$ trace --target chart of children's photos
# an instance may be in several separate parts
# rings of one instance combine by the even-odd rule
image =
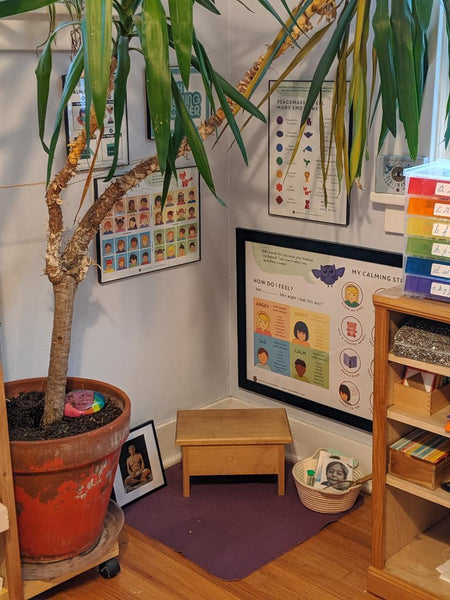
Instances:
[[[102,222],[97,238],[98,263],[101,266],[99,280],[103,283],[200,260],[200,207],[198,170],[194,166],[177,170],[178,180],[173,177],[164,203],[162,198],[163,180],[160,171],[149,176],[121,200],[116,203],[113,209]],[[108,184],[98,177],[95,181],[95,198],[99,197]]]
[[[67,106],[65,113],[66,135],[68,147],[78,136],[85,125],[86,112],[85,105],[85,89],[84,78],[81,78],[73,93]],[[104,128],[102,137],[100,141],[95,164],[95,168],[100,169],[104,169],[110,166],[113,160],[115,148],[115,135],[114,104],[112,96],[108,96],[107,100],[104,120],[103,123]],[[122,122],[119,141],[118,160],[118,165],[125,165],[129,163],[127,122],[126,110]],[[87,146],[80,157],[79,166],[81,170],[85,170],[89,169],[92,162],[92,158],[97,147],[99,135],[98,130],[91,139],[89,149]]]

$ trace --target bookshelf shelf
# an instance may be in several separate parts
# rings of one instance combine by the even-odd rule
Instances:
[[[388,356],[388,360],[395,363],[423,370],[434,372],[434,373],[450,377],[450,367],[445,366],[436,364],[436,365],[424,362],[397,356],[391,352],[390,352]]]
[[[387,410],[387,416],[388,418],[399,422],[406,423],[414,427],[420,428],[443,436],[450,437],[450,432],[446,432],[444,428],[447,421],[447,417],[450,413],[450,407],[446,407],[430,416],[421,415],[392,405]]]
[[[450,509],[450,493],[439,488],[435,490],[431,490],[395,475],[388,473],[386,476],[386,483],[396,488],[407,492],[416,496],[438,504]]]

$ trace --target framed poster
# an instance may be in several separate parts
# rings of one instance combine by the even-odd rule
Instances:
[[[131,430],[126,442],[122,446],[113,487],[115,501],[123,507],[158,489],[167,485],[166,479],[153,419]]]
[[[330,156],[325,195],[320,152],[320,134],[319,101],[316,102],[307,120],[304,133],[294,161],[289,168],[289,163],[297,140],[303,107],[307,98],[311,82],[287,80],[281,83],[271,95],[269,101],[269,214],[274,215],[344,225],[348,225],[349,208],[348,197],[344,181],[339,182],[336,167],[336,152],[334,143],[330,144],[333,86],[333,82],[324,82],[322,89],[322,102],[324,121],[324,140],[325,148],[330,148]]]
[[[146,178],[125,196],[104,219],[97,235],[97,261],[100,266],[99,273],[99,283],[104,283],[200,260],[200,216],[199,175],[196,167],[178,169],[178,182],[173,176],[164,206],[162,204],[163,177],[159,171]],[[95,178],[94,189],[96,199],[102,194],[107,185],[102,178]]]
[[[236,229],[238,326],[238,367],[239,387],[368,431],[372,428],[374,321],[372,293],[402,283],[402,255],[362,248],[242,229]]]
[[[84,79],[81,78],[68,103],[65,112],[65,119],[67,147],[77,138],[85,123],[85,96]],[[107,100],[105,115],[103,123],[104,127],[104,132],[100,142],[100,146],[96,160],[95,169],[106,169],[110,167],[114,156],[115,140],[114,105],[112,96],[109,96]],[[125,113],[122,121],[119,147],[118,166],[129,164],[128,134],[127,123],[127,114],[125,105]],[[99,130],[91,138],[90,148],[85,150],[82,154],[79,162],[79,166],[81,171],[90,169],[91,159],[97,146],[99,135]]]
[[[189,90],[186,89],[180,75],[180,71],[178,67],[171,67],[171,71],[186,105],[186,107],[194,123],[197,127],[203,122],[208,119],[211,113],[211,108],[205,92],[201,75],[196,69],[191,68],[190,80],[189,85]],[[149,139],[154,139],[154,135],[147,99],[147,134]],[[176,114],[175,105],[172,98],[171,123],[171,131],[173,134]]]

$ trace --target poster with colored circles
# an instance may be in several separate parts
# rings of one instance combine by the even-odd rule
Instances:
[[[163,177],[160,172],[152,173],[122,198],[118,200],[102,221],[97,237],[97,251],[100,283],[104,283],[188,263],[200,260],[200,214],[199,175],[196,167],[177,169],[177,180],[173,176],[164,202],[162,197]],[[101,177],[94,180],[95,198],[99,197],[108,185]]]
[[[324,82],[321,96],[323,124],[321,141],[321,112],[317,100],[306,122],[304,132],[292,163],[291,158],[296,147],[303,110],[309,91],[310,81],[283,81],[270,96],[269,107],[269,214],[294,218],[344,225],[348,225],[348,196],[344,181],[339,181],[336,166],[336,153],[334,142],[330,143],[332,111],[333,82]],[[321,156],[321,145],[329,151],[326,163],[327,173],[325,186]]]
[[[370,431],[373,411],[374,355],[374,317],[373,294],[402,283],[402,255],[363,248],[248,230],[238,229],[236,253],[238,258],[238,367],[240,387],[318,414]]]

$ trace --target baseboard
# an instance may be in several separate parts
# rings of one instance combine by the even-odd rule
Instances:
[[[288,409],[288,417],[294,442],[286,447],[286,458],[294,463],[301,459],[311,455],[319,448],[333,448],[347,454],[358,458],[363,472],[369,474],[371,470],[372,449],[370,435],[366,440],[354,439],[337,434],[302,421],[290,414]],[[163,463],[165,469],[181,461],[181,451],[175,444],[176,418],[156,426],[158,440]],[[256,404],[234,397],[226,397],[208,405],[201,406],[200,409],[221,408],[231,409],[258,408]],[[370,492],[371,488],[370,484],[365,484],[364,491]]]

